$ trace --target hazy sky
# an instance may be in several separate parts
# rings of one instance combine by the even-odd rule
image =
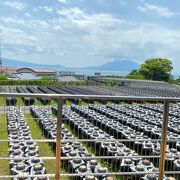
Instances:
[[[90,65],[97,65],[105,63],[111,60],[119,60],[130,59],[142,64],[145,59],[155,57],[162,57],[169,58],[173,61],[176,72],[180,66],[180,0],[90,0],[0,0],[0,27],[2,31],[3,41],[3,57],[38,63],[57,64],[73,67],[80,67]]]

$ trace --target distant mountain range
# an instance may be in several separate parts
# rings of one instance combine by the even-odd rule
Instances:
[[[32,68],[47,69],[52,69],[56,70],[59,69],[61,70],[66,68],[64,67],[59,65],[55,65],[39,64],[29,62],[11,59],[5,59],[4,57],[3,62],[3,66],[12,66],[21,68],[24,67]]]
[[[127,72],[133,70],[131,69],[135,69],[139,68],[139,64],[131,60],[121,60],[119,61],[117,60],[110,62],[104,64],[99,66],[91,66],[80,68],[70,68],[59,65],[55,65],[41,64],[32,63],[24,61],[8,59],[3,59],[3,66],[7,66],[24,67],[35,68],[46,69],[63,70],[72,70],[73,72],[73,69],[88,70],[96,70],[101,71],[99,70],[106,71],[125,71]]]
[[[101,70],[116,71],[132,71],[130,70],[139,68],[140,65],[133,61],[129,60],[120,60],[122,61],[114,60],[116,61],[109,62],[99,66],[91,66],[82,68],[82,69],[97,70]]]

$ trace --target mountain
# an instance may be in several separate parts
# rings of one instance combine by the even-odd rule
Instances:
[[[115,71],[131,71],[133,69],[138,69],[140,65],[137,63],[131,60],[120,60],[122,61],[114,60],[116,61],[109,62],[104,64],[100,66],[91,66],[83,68],[82,69],[96,70],[100,70]]]
[[[65,67],[58,65],[53,65],[41,64],[31,63],[29,62],[16,60],[8,59],[3,58],[3,66],[7,66],[22,67],[34,68],[47,69],[51,69],[60,70],[65,69]]]
[[[132,69],[136,69],[139,68],[140,65],[135,62],[131,60],[127,60],[115,61],[109,62],[99,66],[91,66],[80,68],[70,68],[59,65],[54,65],[40,64],[32,63],[24,61],[8,59],[3,58],[3,66],[7,66],[24,67],[46,69],[63,70],[78,70],[76,69],[83,70],[96,70],[101,71],[99,70],[108,71],[124,71],[128,72],[132,70]]]

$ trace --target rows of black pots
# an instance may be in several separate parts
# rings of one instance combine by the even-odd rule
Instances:
[[[95,86],[95,91],[97,87],[98,90],[105,89],[110,93],[116,93],[116,95],[131,96],[151,96],[156,97],[154,96],[161,97],[179,97],[180,95],[180,88],[167,83],[146,82],[138,82],[134,80],[135,81],[128,82],[130,83],[127,82],[126,81],[124,85],[116,86]]]
[[[145,104],[141,106],[139,106],[145,109],[147,109],[151,110],[155,112],[163,113],[163,105],[161,104],[152,104],[154,105],[150,104]],[[171,102],[169,109],[169,115],[172,116],[176,117],[180,117],[180,104],[172,104]]]
[[[28,126],[25,120],[23,113],[22,113],[20,108],[13,106],[9,106],[7,109],[7,119],[8,133],[8,137],[10,141],[9,146],[10,162],[9,162],[11,174],[15,176],[12,180],[49,180],[49,178],[45,176],[46,172],[46,169],[45,169],[43,161],[39,158],[39,154],[38,151],[39,149],[37,145],[33,140]],[[31,175],[34,176],[33,178],[27,176]],[[37,175],[41,175],[41,177],[35,176]]]
[[[129,147],[133,147],[134,150],[142,155],[152,155],[150,156],[160,155],[160,144],[158,143],[153,143],[151,138],[150,138],[141,131],[142,132],[135,130],[128,126],[131,124],[125,125],[123,125],[115,120],[112,119],[100,114],[99,113],[86,108],[87,107],[74,106],[70,107],[77,113],[86,118],[94,124],[104,130],[108,133],[119,139],[130,139],[132,140],[131,144],[127,143],[125,144],[129,144]],[[171,157],[166,157],[166,170],[172,170],[179,171],[180,160],[178,158],[180,154],[179,149],[173,148],[169,148],[169,146],[167,146],[167,155]],[[153,163],[158,167],[158,163],[156,158],[150,158]],[[143,142],[143,141],[139,142],[138,140],[134,141],[132,139],[136,139],[147,140]],[[97,106],[95,106],[94,110],[98,110]]]
[[[6,104],[7,106],[11,106],[16,105],[17,101],[17,99],[13,97],[7,97],[6,100]],[[6,93],[13,93],[13,88],[11,86],[7,86],[6,91]]]
[[[118,105],[112,104],[114,105],[107,105],[108,110],[109,112],[111,108],[113,110],[112,112],[113,114],[115,110],[116,111],[123,116],[124,115],[131,118],[135,118],[142,121],[146,122],[151,125],[153,126],[157,126],[161,128],[162,126],[162,122],[163,114],[159,112],[156,112],[151,110],[147,110],[141,107],[128,105]],[[168,130],[171,132],[172,136],[172,138],[179,139],[180,130],[179,119],[180,118],[169,116]]]
[[[140,179],[141,177],[142,176],[137,173],[140,172],[144,172],[146,175],[146,172],[153,172],[158,170],[158,169],[154,167],[153,163],[147,159],[143,159],[139,157],[134,157],[140,155],[135,152],[135,151],[127,147],[122,142],[118,142],[111,136],[107,133],[103,131],[96,126],[95,126],[89,121],[90,120],[80,116],[79,113],[80,112],[77,108],[77,106],[73,106],[72,109],[76,112],[74,112],[70,109],[64,107],[63,112],[63,117],[65,122],[69,124],[72,129],[79,134],[80,138],[84,139],[95,140],[91,144],[91,146],[95,148],[95,151],[96,155],[105,156],[114,156],[118,158],[112,158],[111,160],[107,160],[107,163],[111,165],[111,166],[115,171],[124,172],[135,172],[138,174],[135,176],[131,176],[132,179]],[[146,179],[155,177],[153,178],[157,179],[157,178],[156,174],[147,174],[144,178]],[[57,112],[57,108],[53,106],[53,112],[55,113]],[[125,158],[121,157],[124,156]]]
[[[29,106],[27,105],[33,105],[35,100],[35,99],[31,97],[32,98],[28,97],[22,97],[23,100],[25,104],[25,105]],[[17,86],[16,89],[18,93],[29,93],[29,92],[26,87],[21,86]]]
[[[77,180],[106,180],[110,177],[105,176],[108,171],[107,168],[103,168],[93,157],[93,155],[89,153],[87,149],[81,144],[83,143],[78,142],[72,134],[63,126],[62,127],[61,136],[62,140],[61,149],[61,157],[68,157],[68,160],[64,161],[63,162],[63,166],[65,166],[67,171],[70,173],[76,173],[78,175],[74,179]],[[31,108],[31,112],[34,118],[35,118],[39,125],[43,130],[43,131],[48,138],[55,139],[56,137],[56,121],[53,117],[48,111],[43,108],[38,107],[36,106],[32,106]],[[104,175],[94,176],[92,176],[93,173],[104,173]],[[53,148],[55,151],[55,145],[54,143]],[[78,174],[86,174],[84,175],[79,175],[79,177]],[[69,140],[74,140],[72,141],[67,141]]]
[[[38,89],[36,88],[38,87],[31,86],[27,86],[27,90],[31,93],[38,94],[42,94],[43,92]],[[38,97],[38,98],[43,105],[46,105],[50,103],[51,101],[51,99],[50,98],[46,98]]]

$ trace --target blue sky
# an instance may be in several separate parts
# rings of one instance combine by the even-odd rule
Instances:
[[[99,65],[114,60],[122,60],[131,59],[141,64],[145,59],[156,57],[170,58],[173,62],[175,71],[179,72],[180,62],[180,25],[179,21],[180,17],[180,0],[88,0],[0,0],[0,27],[2,32],[3,44],[2,51],[3,57],[22,60],[37,63],[58,64],[70,67],[81,67],[90,65]]]

